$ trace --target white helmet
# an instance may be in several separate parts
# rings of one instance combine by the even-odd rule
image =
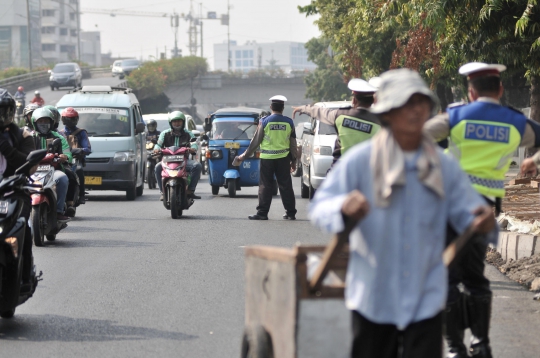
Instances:
[[[40,94],[40,92],[36,90],[35,92],[35,96],[36,95]]]

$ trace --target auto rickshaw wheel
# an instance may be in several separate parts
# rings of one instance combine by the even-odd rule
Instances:
[[[212,194],[214,195],[218,195],[220,187],[216,185],[212,185]]]
[[[233,198],[236,197],[236,180],[234,179],[230,179],[229,178],[227,187],[228,189],[229,197]]]

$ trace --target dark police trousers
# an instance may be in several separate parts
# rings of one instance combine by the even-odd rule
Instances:
[[[267,216],[272,202],[274,179],[274,175],[276,177],[283,205],[288,215],[295,215],[297,211],[295,208],[295,199],[290,170],[290,156],[278,159],[260,159],[260,166],[259,193],[258,191],[259,204],[257,207],[257,214],[261,216]]]
[[[353,340],[351,354],[351,358],[441,358],[443,346],[442,341],[442,312],[433,317],[417,322],[412,323],[403,330],[399,330],[395,325],[389,324],[378,324],[368,320],[356,311],[352,311],[352,326]]]

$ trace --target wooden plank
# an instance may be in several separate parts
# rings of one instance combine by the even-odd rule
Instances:
[[[470,243],[474,233],[473,229],[471,224],[465,231],[465,232],[456,239],[450,243],[443,253],[443,260],[444,264],[448,267],[452,267],[457,263],[459,258],[464,251],[463,249]]]
[[[530,184],[532,188],[539,188],[540,186],[540,181],[536,180],[531,180]]]
[[[245,255],[246,257],[250,256],[257,257],[272,261],[289,262],[302,262],[306,260],[306,256],[303,254],[298,254],[296,249],[283,248],[279,247],[261,246],[249,246],[245,248]]]
[[[510,180],[508,183],[508,185],[527,184],[529,184],[531,180],[531,178],[517,178]]]

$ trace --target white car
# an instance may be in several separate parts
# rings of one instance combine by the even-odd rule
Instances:
[[[302,165],[301,190],[301,197],[311,199],[326,177],[327,173],[333,162],[333,153],[337,137],[337,133],[335,127],[324,123],[321,123],[318,118],[311,118],[311,122],[304,125],[302,140],[302,150],[301,161]],[[326,108],[339,108],[351,106],[351,102],[345,101],[338,101],[334,102],[319,102],[314,105]]]

